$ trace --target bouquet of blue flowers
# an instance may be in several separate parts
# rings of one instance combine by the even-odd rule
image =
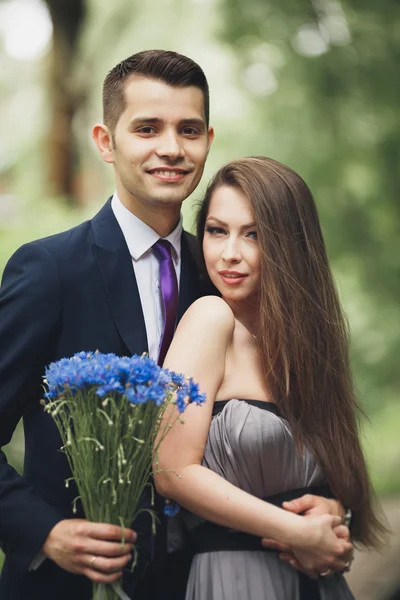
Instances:
[[[194,382],[181,375],[160,367],[146,355],[140,356],[124,357],[96,352],[80,352],[69,358],[62,359],[49,365],[45,373],[45,409],[55,420],[63,441],[62,449],[67,457],[80,495],[74,500],[73,511],[76,512],[76,503],[80,499],[87,520],[130,527],[141,510],[149,510],[141,507],[141,500],[152,471],[152,463],[157,461],[157,450],[168,430],[190,402],[201,404],[205,399]],[[94,599],[127,598],[119,584],[94,584]],[[172,404],[177,405],[167,425],[161,425],[165,410]],[[155,528],[155,516],[152,512],[153,524]]]

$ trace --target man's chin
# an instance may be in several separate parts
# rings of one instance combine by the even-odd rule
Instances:
[[[173,190],[157,190],[153,195],[154,201],[161,205],[173,205],[175,206],[183,203],[183,201],[193,192],[186,189],[176,189],[172,191]]]

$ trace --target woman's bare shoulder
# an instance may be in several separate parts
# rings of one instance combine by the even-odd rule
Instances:
[[[211,327],[216,328],[219,332],[224,331],[227,333],[232,333],[235,326],[235,319],[232,310],[224,300],[217,296],[203,296],[195,301],[186,312],[182,320],[182,324],[190,324],[195,323],[197,328],[204,327],[210,328]]]

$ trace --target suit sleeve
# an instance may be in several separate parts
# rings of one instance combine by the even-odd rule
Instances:
[[[45,366],[52,358],[58,334],[61,308],[60,289],[55,263],[47,249],[37,241],[22,247],[12,256],[5,269],[0,294],[0,544],[8,555],[13,555],[22,569],[27,569],[42,546],[49,532],[63,517],[40,497],[8,463],[1,447],[9,443],[18,421],[31,406],[40,399],[40,387]]]

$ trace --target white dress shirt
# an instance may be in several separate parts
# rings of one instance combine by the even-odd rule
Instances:
[[[161,295],[159,262],[151,248],[161,237],[150,227],[144,223],[126,208],[115,193],[112,199],[111,207],[126,241],[132,261],[139,292],[142,307],[147,335],[149,356],[157,361],[160,347],[164,321]],[[172,258],[176,272],[179,291],[179,284],[181,264],[181,251],[182,217],[176,227],[165,239],[172,244]]]

